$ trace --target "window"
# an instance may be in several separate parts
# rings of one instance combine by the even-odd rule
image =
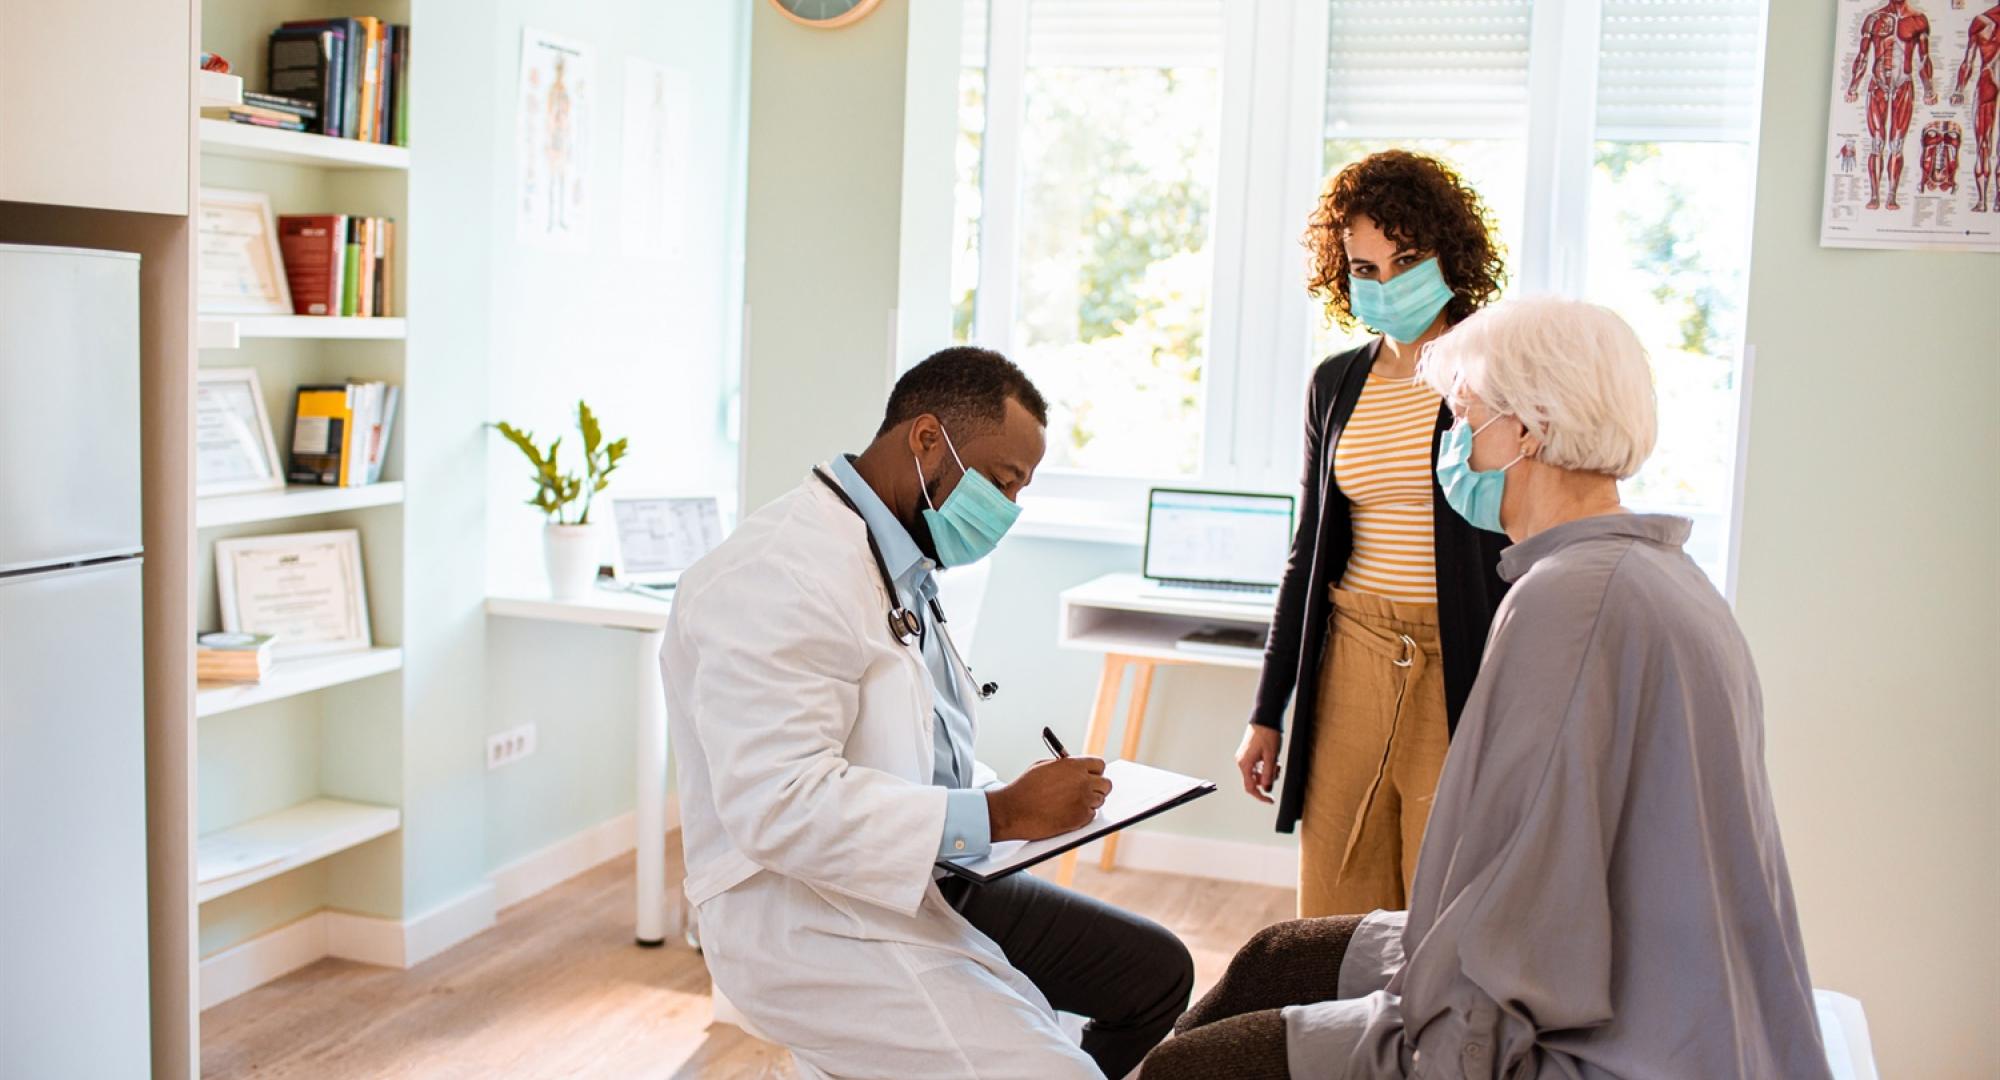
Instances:
[[[1721,582],[1733,485],[1763,0],[1332,0],[1294,4],[1225,4],[1218,0],[991,0],[967,5],[953,323],[957,336],[1006,350],[1034,376],[1053,402],[1051,454],[1035,491],[1126,512],[1153,478],[1243,489],[1289,490],[1297,480],[1304,365],[1350,343],[1303,292],[1302,231],[1325,176],[1365,154],[1396,145],[1449,160],[1485,197],[1508,253],[1509,291],[1577,294],[1614,308],[1634,326],[1654,357],[1661,415],[1660,450],[1625,490],[1633,505],[1685,514],[1698,522],[1692,553]]]
[[[987,15],[985,0],[968,0],[965,6],[958,87],[958,132],[953,151],[955,173],[950,296],[952,300],[952,342],[962,345],[971,341],[977,294],[980,251],[979,245],[982,202],[981,174],[986,122],[986,37]]]
[[[1659,447],[1642,472],[1625,486],[1625,496],[1634,506],[1691,516],[1697,525],[1688,550],[1720,585],[1726,576],[1728,524],[1737,446],[1738,392],[1749,245],[1762,4],[1751,0],[1605,0],[1601,19],[1597,102],[1590,186],[1586,297],[1619,311],[1640,335],[1653,359],[1660,418]]]
[[[1011,203],[1010,235],[978,257],[988,296],[964,292],[978,317],[977,339],[1005,351],[1033,377],[1051,405],[1050,453],[1043,468],[1114,476],[1189,477],[1202,466],[1209,302],[1215,275],[1210,245],[1218,164],[1222,1],[1033,0],[994,5],[996,17],[1012,16],[1011,34],[995,30],[991,40],[1017,43],[1005,56],[994,53],[982,85],[1008,88],[1008,112],[1017,112],[1002,185],[988,172],[979,195],[961,194],[962,218],[976,199],[1001,194]],[[1004,310],[991,294],[999,276],[1006,278]]]
[[[1325,124],[1321,175],[1328,177],[1369,154],[1394,147],[1429,153],[1451,163],[1487,203],[1507,252],[1519,251],[1523,226],[1529,117],[1531,10],[1528,0],[1508,0],[1476,5],[1439,5],[1418,20],[1411,5],[1385,0],[1330,0],[1327,6]],[[1367,339],[1364,328],[1345,333],[1321,316],[1310,363]]]

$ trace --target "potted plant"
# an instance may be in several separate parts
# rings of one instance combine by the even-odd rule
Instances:
[[[584,460],[582,475],[564,471],[557,460],[562,437],[554,438],[544,450],[537,446],[534,435],[503,421],[496,425],[500,433],[524,453],[533,467],[534,495],[525,502],[544,513],[544,562],[553,599],[576,599],[588,595],[597,571],[596,544],[589,520],[594,495],[604,490],[627,450],[629,440],[621,438],[606,444],[594,413],[581,399],[576,406],[577,426],[581,434]]]

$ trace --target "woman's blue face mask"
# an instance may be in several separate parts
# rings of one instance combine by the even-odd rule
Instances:
[[[1442,441],[1436,467],[1438,482],[1449,506],[1469,523],[1480,529],[1497,533],[1505,531],[1501,521],[1501,511],[1507,471],[1524,458],[1524,453],[1499,469],[1482,472],[1473,469],[1470,463],[1475,437],[1503,417],[1497,415],[1475,430],[1462,418],[1447,432]]]
[[[962,471],[961,479],[941,507],[927,507],[921,512],[931,535],[940,564],[946,567],[962,566],[976,561],[991,553],[1020,515],[1020,508],[983,475],[966,467],[959,458],[948,434],[940,427],[949,451]],[[930,498],[920,462],[916,463],[921,487],[928,505]]]
[[[1364,324],[1398,342],[1414,342],[1431,326],[1453,295],[1441,272],[1437,259],[1433,256],[1383,282],[1350,275],[1349,288],[1350,311]]]

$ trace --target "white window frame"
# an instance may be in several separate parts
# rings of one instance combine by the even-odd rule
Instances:
[[[1300,371],[1320,312],[1297,280],[1306,255],[1299,241],[1320,189],[1325,126],[1328,8],[1324,0],[1224,4],[1219,161],[1210,249],[1214,266],[1205,364],[1204,445],[1200,473],[1193,477],[1121,476],[1071,469],[1043,469],[1024,499],[1020,534],[1049,538],[1124,543],[1142,540],[1145,491],[1156,484],[1193,484],[1222,489],[1296,494],[1300,477],[1305,379]],[[1596,89],[1603,0],[1534,0],[1531,19],[1524,220],[1520,245],[1510,262],[1518,291],[1582,295],[1587,284],[1589,201],[1597,130]],[[972,341],[1010,353],[1017,297],[1020,149],[1030,0],[990,0],[978,279]]]

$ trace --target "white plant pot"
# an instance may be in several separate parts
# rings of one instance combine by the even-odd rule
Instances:
[[[543,533],[544,559],[551,597],[557,600],[573,600],[585,598],[590,594],[597,571],[597,546],[594,526],[546,524]]]

